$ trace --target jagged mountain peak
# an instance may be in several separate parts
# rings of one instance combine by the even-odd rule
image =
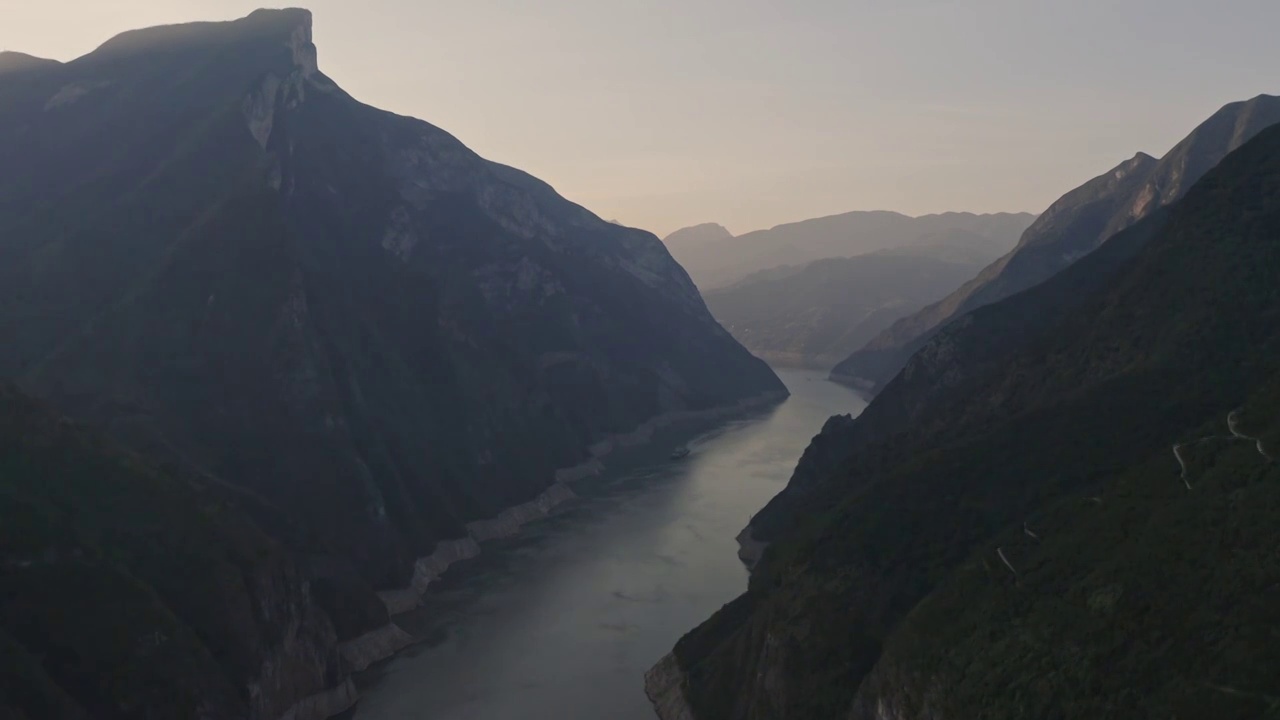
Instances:
[[[1122,162],[1115,167],[1067,193],[1052,204],[1025,233],[1019,247],[1021,247],[1037,238],[1044,228],[1052,224],[1059,213],[1072,210],[1084,203],[1096,201],[1099,197],[1115,191],[1119,185],[1136,174],[1149,172],[1159,163],[1157,159],[1143,152],[1139,152],[1129,159]]]
[[[170,52],[183,52],[217,46],[253,44],[264,42],[278,42],[291,49],[296,64],[312,72],[316,71],[315,48],[312,42],[313,15],[310,10],[297,8],[275,10],[261,9],[237,20],[214,22],[197,22],[166,25],[123,32],[105,42],[81,61],[124,58]]]
[[[1280,97],[1261,94],[1247,100],[1234,102],[1224,106],[1199,125],[1183,140],[1176,145],[1162,158],[1151,182],[1160,194],[1161,204],[1166,204],[1181,196],[1191,184],[1231,152],[1238,148],[1264,128],[1274,123],[1280,112]]]
[[[0,374],[29,377],[32,390],[59,402],[64,371],[89,393],[145,403],[150,418],[179,412],[190,426],[138,425],[129,440],[150,444],[172,430],[179,446],[213,437],[194,428],[219,414],[217,396],[281,427],[292,449],[273,452],[288,468],[233,469],[215,449],[208,469],[291,507],[294,478],[314,477],[315,448],[344,458],[328,465],[333,500],[308,492],[304,523],[331,533],[335,548],[355,548],[374,583],[402,590],[414,558],[428,555],[438,540],[463,536],[465,522],[486,520],[547,490],[562,468],[575,467],[598,441],[666,413],[697,412],[784,389],[776,377],[714,322],[692,283],[652,234],[607,223],[525,172],[485,160],[440,128],[359,103],[322,77],[298,72],[314,54],[309,11],[262,11],[236,21],[165,27],[124,34],[41,82],[0,84],[0,165],[12,170],[0,179],[0,326],[20,315],[33,321],[0,351]],[[158,347],[195,379],[186,387],[219,388],[200,400],[159,376],[135,382],[136,359]],[[82,373],[59,347],[70,336],[112,354],[102,373]],[[432,447],[394,460],[362,439],[368,413],[403,418],[386,424],[386,448]],[[81,335],[82,318],[110,306],[111,329]],[[56,296],[68,321],[44,322],[39,305]],[[97,405],[73,403],[70,414],[111,422]],[[61,236],[39,229],[60,217],[78,218]],[[248,364],[225,376],[224,347]],[[278,431],[236,421],[247,434]],[[233,453],[257,441],[229,442]]]

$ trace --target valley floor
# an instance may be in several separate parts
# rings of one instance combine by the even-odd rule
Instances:
[[[849,390],[828,382],[820,371],[780,370],[793,395],[781,405],[706,432],[690,442],[691,456],[679,461],[668,460],[669,450],[688,439],[677,429],[658,434],[652,445],[615,456],[611,464],[629,468],[574,484],[580,499],[560,514],[529,526],[519,537],[494,544],[477,559],[454,568],[426,594],[422,610],[397,617],[395,622],[426,641],[359,679],[365,694],[352,716],[371,719],[421,716],[486,719],[490,718],[650,720],[654,713],[643,691],[643,675],[688,628],[743,590],[747,578],[734,537],[751,515],[785,484],[802,449],[831,413],[859,413],[864,403]]]

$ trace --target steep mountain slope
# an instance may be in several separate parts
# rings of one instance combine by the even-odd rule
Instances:
[[[730,287],[705,293],[706,302],[713,315],[751,352],[775,364],[830,368],[895,320],[945,295],[982,267],[976,263],[952,262],[931,257],[929,252],[907,255],[885,252],[854,257],[819,260],[802,267],[777,268],[756,273]]]
[[[1155,213],[1049,283],[980,310],[971,317],[1005,316],[1024,337],[1016,350],[928,398],[914,416],[879,416],[884,394],[859,419],[828,422],[782,497],[752,523],[771,544],[753,570],[749,591],[687,637],[648,677],[648,690],[667,717],[724,718],[1075,718],[1260,717],[1274,700],[1268,683],[1280,661],[1266,635],[1277,625],[1275,530],[1267,515],[1276,504],[1280,401],[1280,128],[1270,128],[1224,160],[1166,212]],[[1029,298],[1055,310],[1035,326],[1022,322]],[[1066,286],[1084,294],[1066,303]]]
[[[965,213],[946,213],[912,218],[898,213],[878,211],[848,213],[787,224],[734,237],[714,238],[720,233],[705,225],[678,231],[665,240],[668,248],[701,289],[708,290],[729,286],[756,272],[784,265],[803,265],[819,259],[860,255],[886,249],[902,250],[913,247],[970,248],[982,257],[994,257],[1006,252],[1035,217],[1024,213],[1003,213],[984,215]]]
[[[361,105],[318,70],[308,11],[259,11],[237,22],[184,25],[126,33],[72,63],[30,67],[0,76],[0,338],[0,374],[133,446],[182,467],[236,484],[263,498],[262,529],[306,554],[308,579],[344,642],[378,629],[387,619],[370,586],[395,610],[404,610],[449,561],[477,552],[475,542],[508,533],[573,494],[565,482],[593,473],[615,442],[643,442],[655,426],[782,396],[783,385],[713,320],[689,279],[653,235],[605,222],[521,171],[483,160],[437,127]]]
[[[1118,232],[1182,196],[1190,186],[1225,156],[1265,128],[1280,121],[1280,98],[1262,95],[1247,101],[1228,104],[1204,122],[1159,161],[1141,153],[1060,198],[1026,230],[1017,247],[948,297],[894,324],[835,368],[832,377],[871,390],[880,390],[931,337],[951,320],[1040,283],[1087,254]]]
[[[0,649],[0,715],[36,718],[279,718],[292,709],[295,717],[322,718],[354,702],[354,691],[340,682],[345,673],[332,624],[312,603],[301,570],[237,508],[235,494],[204,479],[172,474],[63,419],[10,387],[0,387]],[[327,697],[331,685],[341,690]]]

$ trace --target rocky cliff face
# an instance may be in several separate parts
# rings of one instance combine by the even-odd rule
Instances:
[[[213,480],[163,469],[62,418],[9,387],[0,388],[0,634],[12,644],[0,676],[0,702],[30,717],[95,717],[324,718],[305,704],[334,708],[321,701],[346,675],[333,624],[313,600],[303,573],[286,550],[262,533],[243,513],[238,494]]]
[[[700,718],[809,718],[894,719],[1060,717],[1258,717],[1270,706],[1265,679],[1280,663],[1273,643],[1243,641],[1280,622],[1272,598],[1280,580],[1270,553],[1277,535],[1266,518],[1278,501],[1274,444],[1280,443],[1279,299],[1273,269],[1280,260],[1280,129],[1270,128],[1229,156],[1179,200],[1144,219],[1050,281],[969,315],[973,328],[1008,329],[1012,344],[978,357],[980,365],[914,397],[912,410],[889,396],[906,372],[859,417],[820,435],[822,447],[844,446],[821,476],[806,475],[752,522],[770,530],[769,545],[753,569],[748,591],[679,642],[670,661],[652,674],[664,706]],[[970,358],[973,335],[951,334],[946,351]]]
[[[298,553],[300,578],[290,591],[314,599],[349,664],[359,666],[400,643],[386,609],[403,610],[448,562],[475,553],[475,542],[510,532],[573,495],[565,483],[596,472],[611,442],[642,436],[654,422],[710,414],[786,393],[778,379],[713,321],[688,277],[653,235],[604,222],[531,176],[482,159],[437,127],[361,105],[321,72],[306,10],[260,11],[237,22],[184,25],[126,33],[70,64],[25,66],[0,76],[0,333],[0,372],[79,419],[99,424],[127,444],[184,471],[217,478],[245,490],[254,522]],[[302,686],[274,695],[298,703],[296,717],[342,702],[341,675],[326,671],[330,688],[310,701]]]
[[[1113,235],[1179,198],[1226,155],[1280,119],[1280,98],[1262,95],[1248,101],[1229,104],[1208,119],[1158,161],[1141,153],[1060,198],[1026,230],[1017,247],[944,299],[898,321],[834,368],[832,378],[878,392],[948,323],[968,313],[1039,284],[1096,249]]]

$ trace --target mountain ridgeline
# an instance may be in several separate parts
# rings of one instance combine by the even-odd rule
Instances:
[[[919,250],[926,253],[943,252],[947,259],[963,261],[993,258],[1005,253],[1035,218],[1027,213],[1001,213],[985,215],[966,213],[945,213],[912,218],[898,213],[881,211],[863,212],[859,211],[797,222],[735,236],[719,225],[706,224],[680,230],[666,237],[664,241],[671,253],[703,291],[728,287],[755,273],[783,266],[803,266],[816,260],[857,256],[884,250]]]
[[[713,315],[748,349],[776,366],[812,367],[829,370],[896,320],[942,297],[974,275],[991,256],[975,262],[972,249],[943,247],[900,251],[885,251],[848,258],[825,258],[800,267],[788,266],[760,271],[725,289],[705,291],[704,297]]]
[[[1226,155],[1280,119],[1280,98],[1264,95],[1224,106],[1159,160],[1141,153],[1066,194],[1047,209],[1024,233],[1016,248],[995,262],[949,296],[897,322],[837,366],[832,378],[877,393],[947,324],[975,310],[1039,284],[1099,247],[1110,237],[1181,197],[1196,181]]]
[[[1236,148],[1211,170],[1189,155],[1164,180],[1199,172],[1194,186],[1162,184],[1146,173],[1151,207],[1121,203],[1123,214],[1140,214],[1097,249],[1036,286],[971,312],[939,333],[856,419],[832,418],[806,452],[786,489],[751,521],[743,544],[753,565],[748,591],[687,636],[647,676],[646,688],[662,718],[771,720],[785,718],[868,720],[1064,718],[1260,718],[1275,709],[1274,669],[1280,665],[1280,573],[1274,517],[1280,502],[1280,127],[1269,127]],[[1103,221],[1076,247],[1092,251]],[[1235,105],[1239,128],[1255,129]]]
[[[642,443],[662,424],[710,418],[785,396],[781,382],[714,321],[689,278],[653,235],[603,221],[523,172],[484,160],[439,128],[360,104],[320,71],[307,10],[259,11],[236,22],[181,25],[130,32],[65,65],[7,54],[0,69],[0,374],[22,388],[6,392],[5,457],[0,638],[7,662],[25,667],[33,683],[5,689],[0,704],[33,718],[50,716],[51,702],[98,717],[319,718],[354,700],[348,676],[408,642],[387,615],[414,607],[421,592],[451,561],[477,553],[476,542],[508,534],[573,495],[570,483],[594,473],[615,445]],[[56,413],[98,426],[109,439],[60,426]],[[22,392],[51,406],[35,411]]]

